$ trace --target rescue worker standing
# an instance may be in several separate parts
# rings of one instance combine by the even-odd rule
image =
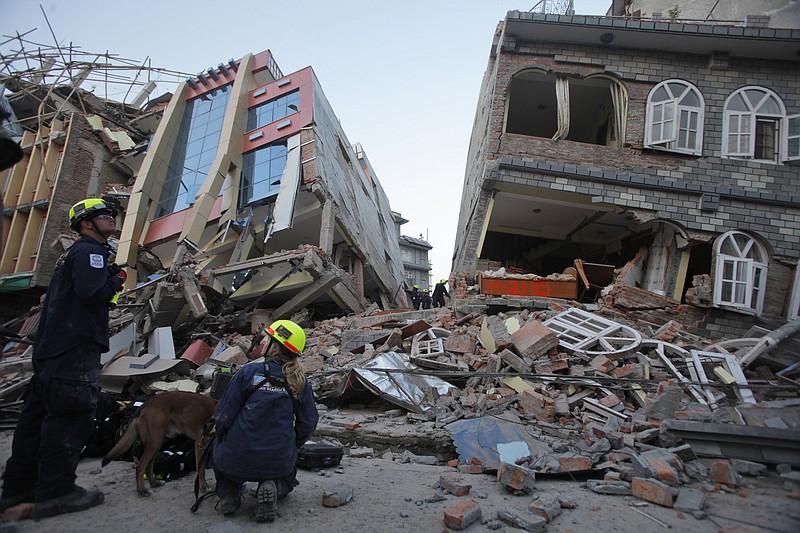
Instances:
[[[19,503],[34,502],[32,517],[36,519],[84,510],[102,504],[105,498],[101,491],[86,490],[75,484],[77,467],[81,452],[92,430],[99,391],[100,355],[109,349],[109,302],[124,283],[124,272],[109,263],[110,248],[106,240],[116,232],[116,209],[102,199],[90,198],[77,203],[70,209],[69,224],[81,236],[58,260],[43,304],[32,356],[34,374],[25,393],[24,406],[15,430],[11,455],[6,465],[0,511]]]
[[[446,283],[447,283],[445,279],[441,279],[439,283],[436,284],[433,293],[433,306],[442,308],[446,306],[444,296],[450,297],[449,293],[446,288]]]
[[[410,296],[412,301],[412,305],[415,310],[420,310],[420,305],[421,295],[419,290],[419,286],[415,284],[411,289],[404,289],[405,292]]]
[[[278,320],[265,330],[271,337],[264,362],[254,362],[244,365],[236,374],[227,387],[216,408],[216,436],[211,457],[216,479],[216,492],[220,497],[220,511],[227,516],[233,514],[241,504],[240,491],[246,481],[258,481],[256,520],[272,522],[277,514],[277,501],[293,490],[298,484],[296,462],[298,450],[314,432],[318,421],[318,414],[311,387],[306,379],[298,359],[306,343],[305,333],[299,325],[289,320]]]

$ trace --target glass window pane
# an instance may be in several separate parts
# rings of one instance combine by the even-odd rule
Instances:
[[[777,100],[773,96],[769,96],[755,111],[758,113],[762,113],[776,115],[782,115],[781,107]]]
[[[700,102],[699,98],[697,94],[694,90],[689,90],[680,101],[681,105],[689,107],[700,107]]]
[[[666,88],[666,86],[661,86],[654,92],[651,100],[654,102],[659,102],[670,99],[671,97]]]
[[[727,110],[736,111],[751,111],[750,107],[746,104],[742,97],[742,93],[738,93],[730,99],[726,107]]]

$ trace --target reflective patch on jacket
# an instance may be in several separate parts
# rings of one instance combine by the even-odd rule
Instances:
[[[100,269],[104,268],[104,257],[99,254],[90,254],[89,259],[90,257],[90,265],[94,268]]]

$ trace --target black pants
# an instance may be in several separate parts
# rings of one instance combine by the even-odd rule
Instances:
[[[23,409],[14,434],[11,456],[6,463],[2,498],[13,498],[35,488],[37,502],[59,497],[71,491],[75,484],[77,466],[83,449],[93,428],[99,390],[98,382],[100,369],[100,347],[94,343],[84,343],[56,357],[33,360],[34,374],[25,393]]]

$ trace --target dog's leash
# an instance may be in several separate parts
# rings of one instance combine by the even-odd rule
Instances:
[[[203,500],[212,495],[216,495],[216,491],[207,492],[200,497],[200,473],[198,469],[194,483],[194,492],[196,499],[195,503],[191,506],[191,512],[194,513],[198,510]],[[210,439],[203,448],[200,459],[199,464],[201,468],[205,468],[213,451],[214,444],[216,440],[216,433],[210,434]],[[210,430],[207,433],[204,429],[204,433],[209,434]]]

